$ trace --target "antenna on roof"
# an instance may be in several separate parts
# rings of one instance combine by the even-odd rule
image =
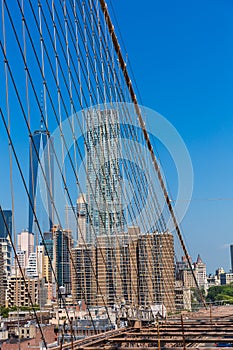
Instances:
[[[44,128],[44,123],[42,118],[40,121],[40,127],[42,131]]]
[[[41,114],[40,125],[40,129],[43,130],[44,128],[43,114],[44,110],[44,105],[43,92],[43,88],[41,88],[40,103]]]

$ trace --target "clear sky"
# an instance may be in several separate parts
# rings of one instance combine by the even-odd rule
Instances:
[[[112,1],[124,42],[142,99],[142,104],[159,112],[173,124],[183,138],[190,153],[194,170],[194,188],[192,200],[188,211],[182,225],[185,241],[192,258],[196,259],[198,252],[207,264],[207,271],[212,272],[221,265],[227,270],[230,268],[229,244],[233,242],[233,91],[233,2],[229,0],[176,0],[148,0],[143,2],[136,0],[119,1]]]

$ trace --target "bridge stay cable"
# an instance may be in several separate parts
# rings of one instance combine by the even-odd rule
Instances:
[[[197,283],[179,225],[160,168],[159,163],[152,146],[134,90],[106,4],[104,0],[79,2],[75,0],[38,1],[37,11],[32,1],[17,0],[18,10],[22,23],[22,37],[20,37],[14,15],[6,1],[2,0],[2,16],[7,13],[7,24],[13,31],[6,34],[3,20],[3,42],[0,46],[4,63],[6,86],[6,103],[0,111],[10,146],[10,184],[12,196],[13,217],[15,217],[15,204],[11,157],[13,153],[34,218],[40,239],[49,258],[49,264],[56,284],[59,297],[63,303],[71,331],[73,342],[75,338],[72,322],[63,296],[60,292],[55,270],[44,240],[42,227],[26,184],[26,176],[16,150],[14,127],[12,133],[12,111],[10,114],[10,102],[15,94],[14,101],[18,115],[24,122],[24,130],[31,140],[30,152],[34,151],[52,207],[53,216],[52,221],[58,223],[61,230],[65,230],[68,222],[68,213],[64,224],[58,209],[50,186],[51,178],[47,178],[37,149],[33,139],[33,124],[32,111],[39,114],[47,135],[64,191],[64,198],[72,213],[82,242],[82,254],[86,254],[87,260],[83,260],[84,276],[87,271],[87,263],[95,281],[98,301],[105,309],[110,324],[111,322],[109,305],[113,306],[113,300],[119,302],[119,285],[131,290],[131,300],[125,300],[139,307],[144,303],[146,308],[149,301],[166,299],[171,306],[174,298],[168,292],[174,288],[174,277],[172,268],[165,283],[163,272],[169,270],[172,265],[169,259],[163,259],[163,255],[169,256],[171,252],[171,237],[166,229],[165,210],[171,216],[179,242],[183,251],[204,305],[205,303]],[[111,205],[107,202],[111,199],[113,212],[117,213],[119,201],[130,202],[132,194],[136,188],[137,194],[127,212],[120,212],[122,222],[121,232],[114,225],[114,236],[109,227],[104,238],[98,235],[91,209],[87,206],[86,215],[96,243],[95,250],[104,270],[110,275],[108,282],[110,304],[105,295],[105,288],[97,272],[92,252],[80,225],[72,188],[69,183],[71,175],[75,183],[75,189],[85,204],[84,188],[80,181],[78,170],[78,161],[85,163],[85,155],[79,144],[75,134],[76,122],[81,130],[85,148],[92,146],[93,157],[88,161],[96,180],[94,184],[88,169],[84,166],[87,186],[92,194],[96,186],[99,190],[98,197],[94,197],[93,202],[98,212],[102,213],[102,203],[100,198],[104,198],[105,210],[111,213]],[[118,172],[119,164],[113,163],[109,174],[104,167],[97,168],[101,161],[101,156],[105,151],[115,159],[125,157],[133,161],[121,163],[121,175],[130,183],[126,189],[123,182],[109,194],[105,193],[109,182],[114,184],[114,177]],[[95,323],[92,317],[90,300],[76,261],[77,252],[68,246],[68,253],[80,296],[85,302],[92,325],[95,333]],[[155,183],[149,182],[138,169],[147,169],[147,163],[151,161],[167,206],[162,208]],[[49,137],[51,125],[59,129],[62,154],[61,160]],[[11,44],[6,51],[6,35],[14,42],[18,53],[19,67],[24,69],[24,74],[18,72],[12,59]],[[108,116],[107,123],[111,127],[112,137],[104,145],[100,136],[102,118]],[[126,104],[133,102],[140,130],[139,136],[131,124],[133,124],[130,107]],[[119,124],[123,135],[129,135],[129,140],[134,140],[134,146],[130,143],[126,145],[118,143]],[[67,120],[72,137],[73,150],[69,149],[69,141],[64,133],[63,123]],[[135,228],[141,226],[141,231],[125,230],[123,223],[129,220]],[[154,201],[146,206],[145,188],[153,196]],[[140,143],[149,150],[149,157],[141,156]],[[12,244],[16,260],[21,275],[22,271],[15,247],[16,240]],[[106,218],[101,214],[99,218],[99,227],[106,227]],[[145,206],[145,215],[140,223],[136,215]],[[42,94],[40,99],[37,87],[42,84]],[[24,86],[19,80],[19,75],[24,76]],[[50,174],[51,176],[51,164],[49,159]],[[142,276],[137,276],[140,269]],[[132,268],[129,274],[128,265]],[[125,258],[125,266],[121,266]],[[9,120],[7,124],[5,114]],[[138,164],[138,168],[131,164]]]
[[[108,26],[109,32],[112,38],[115,49],[119,59],[120,64],[126,84],[129,90],[130,95],[134,104],[136,112],[140,125],[141,126],[146,143],[151,155],[151,159],[158,176],[159,181],[167,204],[170,213],[175,227],[176,232],[180,241],[181,245],[193,276],[197,289],[202,300],[204,306],[206,307],[206,303],[198,285],[196,277],[193,271],[191,263],[189,257],[182,235],[180,228],[173,209],[166,187],[158,164],[149,136],[148,132],[147,132],[137,100],[131,80],[128,74],[126,65],[123,57],[121,53],[120,45],[119,45],[117,37],[115,33],[113,24],[112,23],[105,0],[99,0],[100,2],[103,13]]]

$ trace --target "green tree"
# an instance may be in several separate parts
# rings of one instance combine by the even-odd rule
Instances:
[[[214,286],[209,288],[208,293],[206,298],[207,302],[223,301],[227,303],[233,303],[233,285],[231,284],[228,285],[216,286]]]

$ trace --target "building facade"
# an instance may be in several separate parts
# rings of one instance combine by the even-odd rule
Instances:
[[[35,252],[36,253],[31,253],[29,256],[28,263],[25,270],[26,274],[27,277],[32,279],[34,278],[38,278],[39,276],[38,277],[37,261],[38,261],[37,257],[37,253]]]
[[[10,210],[3,210],[2,212],[4,216],[4,220],[2,214],[0,214],[0,238],[2,239],[6,239],[8,236],[9,233],[12,237],[12,211]]]
[[[30,255],[30,254],[34,252],[34,234],[29,232],[28,230],[25,230],[18,234],[18,251],[21,252],[25,252],[25,265],[26,267],[28,263],[28,259]]]
[[[11,276],[8,280],[8,303],[7,307],[18,306],[32,306],[31,303],[34,305],[39,303],[38,296],[38,283],[37,279],[30,279],[26,278],[25,281],[22,277],[18,276]],[[28,293],[28,292],[29,290],[30,292],[31,300]]]
[[[233,244],[231,244],[230,247],[230,254],[231,268],[231,272],[233,272]]]
[[[227,273],[224,273],[220,274],[220,283],[221,285],[225,285],[229,284],[233,282],[233,273],[231,272]]]
[[[199,287],[204,289],[206,292],[207,288],[207,280],[206,269],[206,265],[202,260],[200,256],[200,254],[198,254],[197,260],[194,264],[194,272],[196,277],[197,283]]]
[[[72,249],[72,256],[73,264],[71,265],[72,279],[72,296],[74,301],[77,302],[84,300],[86,305],[96,305],[97,292],[96,283],[97,285],[96,276],[96,249],[92,245],[88,247],[82,244]]]
[[[87,241],[86,235],[87,217],[87,210],[86,195],[81,193],[77,200],[77,211],[78,225],[77,229],[78,239],[77,241],[78,245],[83,244],[85,244]]]
[[[72,241],[71,232],[67,230],[63,230],[59,227],[53,232],[54,247],[53,245],[53,261],[54,269],[56,276],[56,283],[58,284],[58,288],[63,287],[65,288],[65,294],[68,295],[71,293],[71,263],[70,256],[72,245]]]
[[[5,273],[6,276],[9,276],[11,273],[11,266],[12,252],[12,248],[11,239],[13,239],[12,234],[12,211],[10,210],[3,210],[1,215],[0,213],[0,247],[2,252],[3,258],[3,266]],[[4,215],[4,219],[2,215],[2,213]]]
[[[41,125],[41,129],[34,132],[30,140],[29,169],[29,194],[30,198],[29,205],[28,228],[29,232],[38,233],[38,229],[34,213],[40,223],[40,227],[42,231],[49,230],[52,228],[53,218],[53,214],[52,201],[54,189],[53,184],[54,159],[52,149],[52,143],[53,141],[48,132],[44,128],[42,123]]]
[[[148,304],[162,304],[166,306],[167,311],[171,312],[175,310],[175,276],[174,253],[174,243],[172,234],[167,232],[163,233],[157,233],[142,235],[141,236],[138,241],[138,259],[139,289],[138,293],[139,297],[139,304],[145,305]]]
[[[1,268],[0,269],[0,304],[1,306],[5,306],[6,301],[7,297],[7,275],[4,268],[2,268],[2,267],[4,263],[4,253],[3,255],[1,244],[0,247],[0,264]]]
[[[85,300],[87,305],[94,306],[114,305],[120,303],[125,302],[132,305],[139,305],[160,304],[164,305],[169,313],[175,310],[175,280],[174,249],[173,236],[169,233],[136,234],[140,230],[135,230],[135,235],[119,234],[110,238],[104,235],[98,237],[96,246],[90,245],[89,247],[81,245],[73,249],[73,258],[76,268],[72,270],[72,288],[74,301]]]
[[[122,208],[122,187],[119,162],[120,154],[120,127],[118,121],[118,116],[117,111],[111,110],[93,110],[88,112],[87,120],[86,145],[86,171],[87,175],[86,184],[86,198],[88,211],[87,216],[86,241],[89,243],[96,244],[96,240],[98,236],[107,235],[112,235],[117,232],[123,232],[124,218]]]

